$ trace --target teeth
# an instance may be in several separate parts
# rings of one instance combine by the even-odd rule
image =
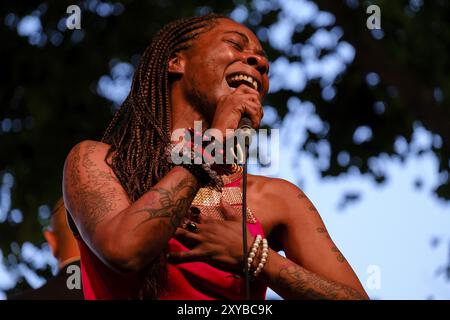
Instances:
[[[258,90],[258,84],[256,80],[255,80],[250,76],[248,76],[243,74],[239,74],[234,76],[229,80],[234,81],[242,81],[240,80],[246,81],[256,90]]]

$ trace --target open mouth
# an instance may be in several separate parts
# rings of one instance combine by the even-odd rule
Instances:
[[[229,75],[225,78],[228,84],[231,88],[236,88],[243,84],[260,92],[262,87],[259,81],[251,76],[247,74],[241,72],[237,72]]]

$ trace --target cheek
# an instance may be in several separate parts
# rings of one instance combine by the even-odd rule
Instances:
[[[197,79],[202,82],[202,88],[206,88],[210,92],[206,92],[207,95],[211,95],[218,96],[223,95],[224,83],[227,84],[224,77],[224,73],[226,66],[223,60],[219,58],[213,58],[207,61],[204,66],[205,68],[202,79]]]
[[[205,65],[208,72],[211,77],[211,80],[216,80],[215,78],[223,76],[224,70],[226,66],[226,63],[227,59],[221,55],[218,51],[217,54],[212,55],[206,62]]]
[[[207,55],[200,56],[200,53],[192,58],[187,74],[189,74],[188,78],[186,79],[187,91],[196,91],[197,93],[201,93],[202,97],[207,100],[209,104],[214,104],[220,96],[230,93],[230,89],[227,84],[224,76],[228,65],[233,61],[233,54],[223,48],[216,48],[218,49],[210,51]]]
[[[213,85],[217,81],[217,77],[220,69],[218,60],[214,57],[203,57],[199,59],[191,71],[191,78],[196,86],[205,87],[209,87]]]

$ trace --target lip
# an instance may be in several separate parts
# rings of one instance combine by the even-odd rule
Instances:
[[[254,72],[250,72],[239,70],[240,71],[235,71],[228,73],[225,77],[226,82],[228,83],[228,79],[233,76],[237,74],[241,74],[252,77],[257,83],[258,87],[258,92],[261,94],[263,91],[262,81],[261,80],[259,74],[258,74]]]

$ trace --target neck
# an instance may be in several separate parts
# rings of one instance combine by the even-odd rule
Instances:
[[[194,128],[194,121],[202,121],[202,127],[205,131],[209,126],[209,125],[202,115],[197,112],[193,107],[188,104],[172,104],[173,109],[172,118],[172,126],[171,130],[173,131],[180,128]]]
[[[181,94],[181,91],[177,85],[172,85],[171,91],[172,121],[171,131],[182,128],[194,128],[194,121],[201,121],[203,130],[206,130],[210,125],[203,115],[199,112],[196,107]]]

